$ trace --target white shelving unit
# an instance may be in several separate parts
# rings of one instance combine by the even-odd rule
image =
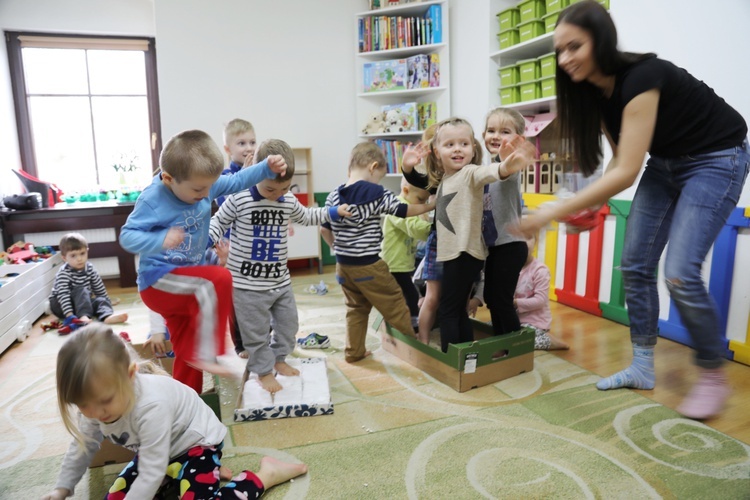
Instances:
[[[441,21],[442,37],[441,43],[377,51],[361,52],[355,46],[355,86],[357,135],[361,139],[376,139],[397,140],[407,142],[420,140],[422,130],[395,133],[363,134],[362,130],[371,114],[382,111],[382,106],[412,102],[436,102],[436,122],[451,116],[450,94],[449,2],[445,0],[416,2],[357,13],[354,23],[355,40],[359,40],[358,19],[362,18],[382,16],[397,17],[423,16],[432,5],[440,5],[442,17]],[[419,54],[438,54],[440,67],[440,86],[415,89],[373,92],[364,92],[364,65],[371,62],[406,58]],[[385,186],[394,191],[399,191],[400,174],[389,174],[384,182]]]
[[[500,96],[497,91],[500,87],[500,80],[497,70],[502,67],[514,64],[519,61],[538,57],[554,51],[553,33],[546,34],[501,50],[491,51],[489,56],[494,65],[490,65],[494,70],[490,72],[490,88],[495,90],[491,93],[490,103],[492,107],[501,106]],[[525,115],[530,115],[556,111],[556,97],[547,97],[538,99],[511,104],[503,104],[504,107],[515,109]],[[494,15],[501,11],[518,5],[519,1],[515,0],[500,0],[492,3],[493,8],[498,9],[492,13]],[[490,43],[497,47],[497,35],[499,31],[499,24],[495,21]]]
[[[321,253],[319,230],[318,226],[303,226],[296,224],[292,224],[293,228],[288,238],[288,259],[317,259],[320,263]],[[311,207],[315,205],[314,198],[312,156],[312,148],[304,147],[292,148],[295,159],[295,173],[292,179],[292,185],[296,185],[295,194],[306,194],[306,206]]]

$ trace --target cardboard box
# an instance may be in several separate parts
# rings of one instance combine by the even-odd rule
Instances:
[[[244,401],[245,386],[250,376],[249,372],[245,371],[242,381],[234,416],[234,421],[253,421],[322,415],[330,415],[334,413],[334,405],[330,398],[330,392],[328,384],[326,358],[322,357],[308,358],[294,358],[290,357],[286,359],[290,365],[296,367],[300,372],[299,380],[302,388],[299,397],[294,403],[286,401],[282,403],[276,404],[276,400],[286,388],[278,393],[271,400],[271,404],[255,401]],[[325,391],[327,395],[324,402],[315,402],[318,398],[308,398],[304,390],[305,383],[312,381],[308,374],[316,374],[315,383],[325,383]]]
[[[492,336],[492,326],[475,320],[471,320],[475,331],[475,338],[484,337],[479,340],[458,344],[450,344],[446,354],[398,331],[386,322],[381,315],[372,326],[381,333],[381,341],[384,349],[459,392],[463,392],[503,380],[533,370],[535,334],[533,330],[526,328],[519,331],[500,336]]]

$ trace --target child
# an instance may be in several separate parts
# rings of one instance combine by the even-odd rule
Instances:
[[[379,255],[382,236],[380,221],[381,214],[395,215],[403,218],[422,214],[434,209],[433,203],[420,205],[400,203],[392,193],[377,184],[386,175],[386,158],[375,143],[365,142],[354,146],[350,160],[348,181],[330,193],[326,201],[326,208],[345,203],[355,206],[351,217],[323,224],[322,236],[335,252],[337,261],[336,274],[345,296],[346,314],[346,337],[345,360],[350,363],[359,361],[370,355],[365,346],[369,314],[373,306],[382,313],[386,321],[405,334],[414,336],[410,314],[398,285]]]
[[[437,260],[443,263],[443,276],[439,312],[440,316],[441,350],[446,353],[450,343],[459,343],[473,340],[473,332],[467,312],[467,304],[472,287],[482,269],[488,251],[482,239],[483,191],[486,184],[505,178],[527,166],[533,156],[522,137],[504,138],[500,147],[504,161],[487,166],[481,166],[482,152],[469,123],[461,118],[450,118],[439,123],[426,160],[428,174],[431,186],[438,186],[436,218],[437,222]]]
[[[160,162],[162,171],[142,193],[121,232],[120,241],[125,250],[140,254],[138,288],[145,305],[165,318],[175,353],[173,376],[201,393],[203,380],[201,369],[224,375],[229,373],[216,364],[216,355],[223,354],[226,329],[232,309],[232,274],[223,267],[202,265],[207,244],[212,200],[217,197],[246,189],[266,178],[272,178],[287,169],[283,157],[275,155],[232,176],[220,176],[224,164],[221,151],[209,135],[202,131],[191,130],[182,132],[171,138],[162,151]]]
[[[58,354],[56,375],[58,404],[65,426],[74,438],[64,458],[55,489],[42,498],[46,500],[59,500],[71,496],[104,438],[135,451],[137,455],[121,472],[105,498],[111,500],[128,498],[153,499],[166,477],[173,481],[180,481],[181,498],[257,498],[267,489],[307,472],[307,465],[281,462],[264,456],[258,474],[245,470],[220,488],[220,460],[227,429],[195,392],[168,376],[146,373],[124,341],[109,328],[97,323],[83,328],[64,344]],[[74,405],[80,412],[73,413]]]
[[[284,359],[293,351],[298,327],[297,309],[287,264],[287,229],[290,221],[305,225],[319,224],[323,221],[336,220],[348,214],[346,205],[328,208],[305,208],[289,190],[294,172],[294,155],[290,146],[284,141],[272,139],[263,142],[257,150],[257,160],[263,160],[273,154],[282,156],[286,163],[286,173],[273,179],[264,179],[250,189],[228,197],[210,223],[210,238],[217,242],[230,227],[230,247],[227,265],[232,274],[234,289],[234,308],[242,336],[242,343],[248,354],[247,371],[258,374],[261,386],[272,394],[282,389],[273,372],[288,376],[299,375],[299,371],[288,365]],[[273,334],[269,335],[270,325],[273,325]]]
[[[383,238],[380,256],[388,266],[389,270],[400,287],[410,311],[413,329],[418,330],[419,303],[419,294],[412,278],[416,265],[415,258],[418,242],[426,240],[432,226],[431,222],[423,216],[404,218],[388,215],[383,221]],[[399,201],[409,204],[424,204],[428,199],[430,195],[426,190],[411,185],[402,177]]]
[[[253,125],[244,119],[236,118],[226,124],[224,130],[224,149],[229,158],[229,167],[223,171],[222,175],[234,175],[244,167],[253,164],[256,148],[256,135]],[[235,315],[232,322],[232,338],[235,348],[235,352],[242,358],[247,359],[248,354],[243,345],[240,328]],[[220,252],[226,249],[218,242],[213,251],[220,253],[219,257],[220,265],[225,265],[225,257],[223,263],[221,256],[226,257],[226,251]],[[223,203],[226,197],[222,196],[215,199],[219,208]],[[231,231],[227,230],[224,236],[228,239]]]
[[[551,322],[551,313],[549,303],[549,289],[551,276],[548,268],[545,264],[534,257],[533,252],[536,242],[536,236],[531,236],[526,241],[528,252],[527,258],[518,278],[513,303],[516,310],[521,326],[532,328],[535,332],[535,350],[545,350],[570,349],[564,341],[557,339],[549,334]]]
[[[244,167],[251,165],[253,162],[256,149],[256,135],[253,125],[244,119],[236,118],[225,124],[223,135],[224,141],[224,149],[228,156],[229,160],[229,166],[222,171],[222,175],[232,175],[237,173]],[[225,196],[217,197],[217,205],[220,206],[225,200]]]
[[[64,326],[58,330],[60,334],[67,334],[94,319],[98,319],[107,324],[114,324],[126,322],[129,316],[125,313],[114,314],[112,305],[101,277],[88,259],[88,243],[80,233],[69,233],[60,238],[59,249],[64,263],[57,272],[49,300],[52,313],[64,320]]]
[[[522,209],[519,173],[515,172],[506,178],[489,184],[485,189],[485,215],[483,223],[483,237],[488,249],[488,254],[485,264],[485,281],[484,299],[490,313],[494,334],[499,335],[520,330],[520,322],[513,303],[519,273],[527,260],[527,246],[523,237],[509,233],[505,227],[520,221]],[[500,149],[503,139],[525,135],[525,119],[516,109],[497,108],[490,111],[486,118],[485,129],[483,135],[485,146],[494,162],[501,162]]]
[[[424,297],[419,311],[418,324],[418,337],[421,342],[428,343],[429,336],[436,319],[440,296],[440,282],[442,278],[442,264],[436,261],[437,253],[436,221],[434,220],[425,245],[425,254],[421,264],[420,280],[424,282],[425,290]],[[406,180],[412,185],[426,190],[432,195],[436,194],[436,187],[430,187],[428,176],[416,170],[416,166],[423,162],[429,151],[429,145],[434,135],[437,124],[433,124],[423,132],[421,141],[415,146],[410,145],[406,148],[402,160],[402,172]]]

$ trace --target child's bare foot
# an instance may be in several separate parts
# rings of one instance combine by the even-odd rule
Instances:
[[[564,341],[553,336],[548,334],[550,339],[550,345],[549,349],[552,350],[567,350],[569,349],[569,345],[565,342]]]
[[[372,355],[371,351],[367,350],[363,356],[361,357],[347,357],[346,356],[345,361],[349,363],[354,363],[362,360]]]
[[[240,352],[239,351],[238,356],[243,359],[248,359],[249,356],[247,351],[244,350]]]
[[[283,387],[276,379],[272,372],[265,375],[259,376],[258,380],[264,390],[268,391],[269,393],[274,394],[279,391],[283,389]]]
[[[232,471],[227,467],[223,465],[221,465],[219,469],[220,475],[220,479],[226,481],[230,481],[232,478]]]
[[[297,376],[301,373],[297,369],[289,365],[285,362],[278,362],[274,364],[274,369],[280,374],[286,376]]]
[[[309,467],[305,464],[300,464],[283,462],[274,458],[269,456],[261,458],[260,469],[256,474],[265,487],[266,491],[272,487],[290,480],[303,474],[307,473]]]
[[[238,379],[238,372],[230,366],[226,366],[215,362],[202,361],[196,360],[187,364],[198,370],[205,371],[223,378],[234,379]]]
[[[128,314],[126,313],[122,313],[118,314],[114,314],[109,316],[103,320],[104,323],[109,325],[113,324],[117,324],[126,322],[128,318]]]

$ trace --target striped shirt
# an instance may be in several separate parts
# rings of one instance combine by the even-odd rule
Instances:
[[[56,275],[52,291],[50,297],[55,296],[60,305],[62,310],[66,316],[75,313],[71,297],[72,290],[76,288],[87,288],[91,293],[92,297],[108,297],[106,289],[101,277],[94,267],[92,263],[87,261],[85,267],[80,270],[73,269],[68,263],[61,266]]]
[[[343,204],[350,204],[349,210],[352,216],[322,226],[332,230],[334,237],[334,246],[337,262],[348,265],[366,265],[378,261],[383,237],[381,227],[381,215],[394,215],[402,218],[406,216],[408,205],[400,202],[394,194],[380,185],[365,181],[358,181],[350,185],[342,185],[327,196],[326,207],[331,207]]]
[[[325,208],[305,208],[290,191],[277,200],[266,199],[259,194],[258,188],[254,186],[249,189],[228,197],[211,220],[209,237],[213,243],[218,242],[227,229],[231,228],[229,253],[226,266],[232,272],[234,288],[259,291],[277,288],[290,284],[291,280],[287,266],[288,254],[288,228],[290,221],[302,225],[318,225],[333,218],[338,219],[337,207]]]

